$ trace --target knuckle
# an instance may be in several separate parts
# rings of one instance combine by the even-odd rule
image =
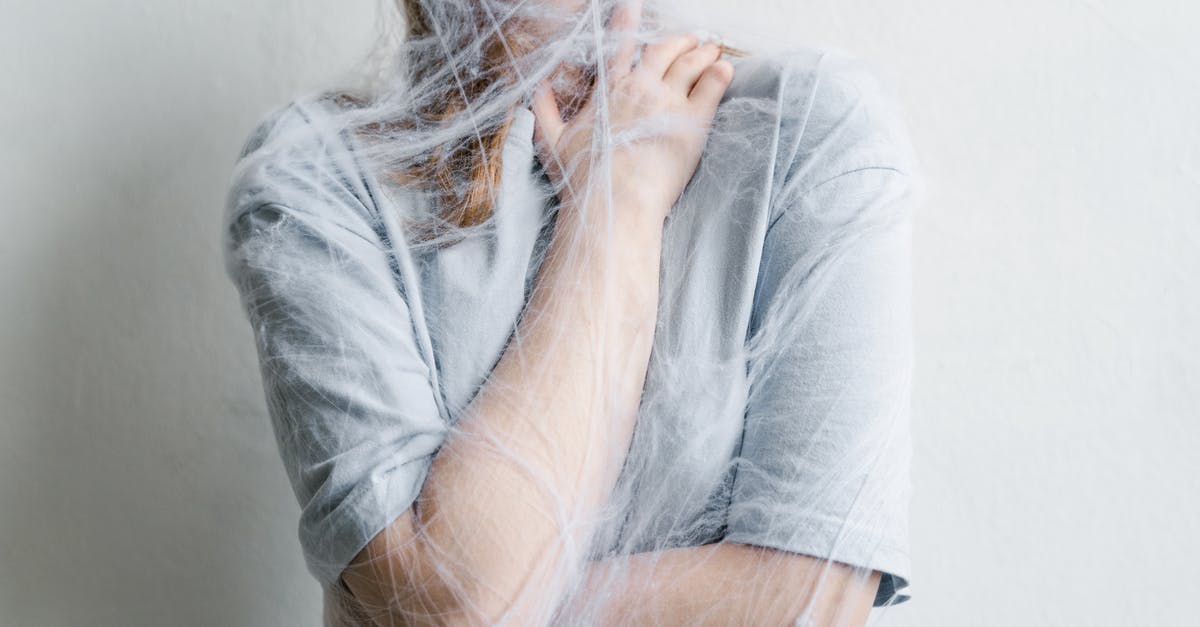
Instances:
[[[723,82],[727,82],[731,80],[733,75],[733,70],[732,65],[727,62],[718,61],[709,66],[705,72],[709,74],[714,78]]]
[[[676,55],[677,57],[687,55],[696,50],[699,43],[698,38],[694,35],[689,34],[689,35],[682,36],[674,42],[674,46],[677,51]]]
[[[659,82],[656,76],[649,72],[641,69],[630,74],[630,86],[633,90],[641,92],[647,91],[651,89]]]
[[[644,89],[639,92],[639,100],[643,105],[656,106],[662,101],[663,95],[658,85],[647,85]]]
[[[690,53],[683,60],[690,69],[705,69],[714,65],[714,60],[706,51],[698,50]]]
[[[691,50],[683,53],[676,61],[676,63],[684,67],[694,67],[702,65],[704,60],[702,54],[700,54],[698,50]]]

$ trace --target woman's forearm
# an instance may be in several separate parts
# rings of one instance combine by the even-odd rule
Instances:
[[[635,224],[622,217],[609,224],[602,209],[561,209],[529,302],[511,342],[435,457],[414,512],[356,558],[358,565],[347,571],[347,583],[364,604],[389,607],[390,620],[399,613],[410,623],[492,624],[504,616],[513,624],[532,625],[547,621],[573,572],[581,571],[590,535],[589,520],[611,491],[628,449],[645,376],[656,319],[662,223],[652,219]],[[627,211],[622,216],[651,215]]]
[[[634,554],[627,558],[597,562],[591,565],[584,587],[574,601],[573,612],[593,617],[598,625],[765,625],[793,625],[798,624],[817,626],[860,627],[867,621],[879,583],[879,572],[863,573],[849,566],[794,553],[736,543],[722,542],[708,545]]]
[[[646,370],[656,317],[661,231],[618,222],[610,235],[600,223],[606,212],[563,209],[532,295],[514,338],[434,462],[417,510],[426,540],[433,548],[433,558],[454,566],[461,581],[477,583],[468,595],[492,619],[497,611],[513,609],[535,621],[550,609],[571,567],[563,558],[583,559],[589,537],[586,522],[611,491],[629,444]],[[574,541],[574,556],[564,554],[563,539]]]

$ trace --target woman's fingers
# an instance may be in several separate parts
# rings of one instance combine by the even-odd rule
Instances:
[[[640,25],[643,7],[643,0],[627,0],[622,2],[614,9],[609,21],[609,27],[617,45],[610,60],[608,68],[610,76],[614,80],[628,74],[631,70],[634,56],[637,48],[638,32]]]
[[[663,80],[673,88],[686,94],[690,93],[703,72],[717,60],[721,52],[720,48],[716,43],[708,42],[680,56],[671,64]]]
[[[639,70],[646,72],[657,79],[663,78],[671,64],[681,55],[696,48],[699,43],[698,37],[691,33],[668,36],[646,46],[638,66]]]
[[[721,99],[731,82],[734,74],[734,68],[731,62],[725,59],[721,59],[710,65],[703,71],[689,95],[689,101],[694,105],[702,108],[708,114],[714,114]]]

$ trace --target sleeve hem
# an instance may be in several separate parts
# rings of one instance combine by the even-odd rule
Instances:
[[[403,468],[393,471],[383,483],[357,492],[341,504],[338,509],[328,517],[321,529],[307,534],[301,528],[301,541],[308,570],[324,588],[336,584],[343,571],[360,551],[375,537],[396,521],[416,500],[428,469],[427,465],[414,468],[415,472]],[[406,493],[403,498],[386,498],[398,492]]]
[[[814,525],[808,533],[801,534],[789,529],[772,526],[742,527],[729,531],[723,539],[727,541],[765,547],[836,561],[881,572],[881,579],[872,607],[890,606],[910,600],[910,594],[901,594],[909,585],[911,569],[911,560],[908,552],[893,544],[878,540],[872,541],[868,540],[853,542],[844,530],[844,521],[827,520]]]

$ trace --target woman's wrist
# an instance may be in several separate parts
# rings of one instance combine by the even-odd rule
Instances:
[[[573,278],[572,285],[613,304],[617,304],[638,320],[647,315],[652,316],[657,302],[663,231],[663,221],[654,217],[654,213],[612,212],[611,217],[606,208],[586,209],[564,206],[559,211],[555,223],[550,252],[555,264]]]
[[[611,242],[619,246],[630,244],[641,248],[661,243],[665,218],[667,211],[654,207],[647,207],[642,203],[613,199],[610,207],[608,199],[600,195],[595,195],[582,202],[564,202],[558,212],[556,231],[561,228],[563,232],[569,232],[574,238],[585,237],[594,240]]]

